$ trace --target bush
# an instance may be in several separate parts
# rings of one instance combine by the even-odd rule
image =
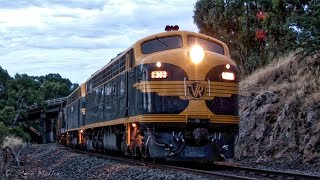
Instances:
[[[2,148],[8,147],[12,149],[13,150],[18,149],[20,148],[16,148],[23,145],[24,144],[25,144],[22,139],[17,137],[12,136],[8,136],[6,137],[5,137],[3,142],[2,144]]]
[[[4,125],[8,125],[7,126],[12,124],[13,120],[14,120],[16,115],[16,111],[14,107],[12,106],[5,106],[4,108],[0,110],[0,120],[6,124]]]
[[[23,141],[28,142],[32,139],[31,138],[29,134],[23,131],[22,127],[10,127],[10,128],[5,125],[4,122],[0,122],[0,144],[2,144],[7,136],[15,136],[21,138]]]
[[[0,144],[2,144],[4,140],[5,137],[9,135],[9,131],[7,127],[5,126],[4,122],[0,122]]]
[[[4,142],[2,144],[2,148],[4,148],[4,151],[11,151],[13,157],[15,162],[16,162],[18,166],[20,165],[21,161],[19,159],[21,152],[26,146],[27,145],[21,138],[13,136],[8,136],[4,138]]]
[[[14,127],[9,129],[9,133],[10,135],[14,135],[14,136],[22,138],[23,141],[28,142],[32,139],[31,138],[29,134],[25,132],[24,132],[22,127]]]

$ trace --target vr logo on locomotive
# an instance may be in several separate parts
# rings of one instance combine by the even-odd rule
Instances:
[[[194,99],[201,99],[205,96],[206,92],[206,88],[205,85],[198,81],[195,81],[188,85],[188,88],[187,86],[189,96],[193,98]]]

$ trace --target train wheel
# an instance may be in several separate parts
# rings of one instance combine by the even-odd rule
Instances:
[[[146,162],[150,161],[150,157],[149,153],[148,148],[147,148],[143,145],[142,144],[140,148],[141,156],[141,161]]]
[[[139,147],[134,141],[131,145],[130,150],[132,158],[133,159],[138,159],[136,160],[141,159],[141,152]]]

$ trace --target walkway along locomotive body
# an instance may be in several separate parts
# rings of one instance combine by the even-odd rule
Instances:
[[[222,42],[202,34],[185,31],[171,31],[157,34],[141,39],[94,74],[68,97],[64,111],[64,125],[61,129],[62,141],[67,144],[93,150],[105,150],[121,152],[128,155],[164,159],[170,161],[214,161],[233,157],[234,143],[238,133],[239,118],[238,113],[238,86],[237,82],[238,70],[236,64],[230,58],[228,47]]]

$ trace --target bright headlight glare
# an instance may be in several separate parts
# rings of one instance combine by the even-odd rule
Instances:
[[[222,79],[229,80],[235,80],[235,77],[234,73],[230,72],[222,72]]]
[[[203,48],[202,47],[198,45],[195,45],[191,47],[190,52],[190,57],[193,63],[197,64],[204,60],[205,56],[205,52]]]

